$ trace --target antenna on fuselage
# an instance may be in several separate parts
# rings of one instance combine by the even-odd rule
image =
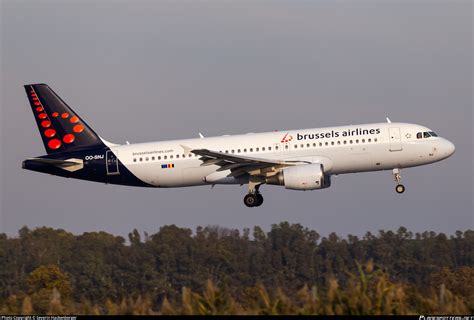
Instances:
[[[391,123],[391,120],[387,117],[386,116],[387,123]]]

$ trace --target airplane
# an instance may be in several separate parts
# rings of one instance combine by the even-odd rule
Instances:
[[[405,186],[401,184],[401,169],[429,164],[448,158],[455,152],[455,145],[428,128],[417,124],[391,122],[387,117],[387,122],[344,126],[208,137],[199,134],[199,138],[191,139],[119,145],[104,140],[45,83],[24,85],[47,155],[26,159],[21,165],[25,169],[65,177],[119,185],[146,187],[168,188],[210,185],[248,185],[248,192],[243,199],[246,207],[259,207],[264,201],[259,189],[264,184],[282,186],[286,189],[303,191],[330,188],[332,175],[390,170],[396,183],[395,191],[400,194],[405,191]]]

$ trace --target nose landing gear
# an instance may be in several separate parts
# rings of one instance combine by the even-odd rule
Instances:
[[[394,179],[397,183],[395,190],[398,194],[401,194],[405,192],[405,186],[400,183],[401,182],[401,178],[400,169],[398,168],[394,168],[392,172]]]

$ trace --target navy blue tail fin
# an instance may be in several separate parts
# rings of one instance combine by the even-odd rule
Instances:
[[[47,84],[31,84],[24,86],[39,130],[46,150],[48,154],[63,152],[78,149],[90,147],[106,147],[101,139]]]

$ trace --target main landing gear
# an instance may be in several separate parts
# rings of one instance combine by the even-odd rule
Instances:
[[[257,207],[262,205],[263,203],[263,197],[259,191],[259,186],[260,188],[261,183],[249,182],[249,192],[244,198],[244,204],[248,207]]]
[[[248,193],[244,198],[244,202],[247,207],[257,207],[262,205],[263,203],[263,196],[259,193],[254,193],[256,194]]]
[[[405,192],[405,186],[400,183],[401,182],[401,178],[400,169],[396,168],[394,168],[392,172],[394,179],[397,183],[395,190],[398,194],[401,194]]]

